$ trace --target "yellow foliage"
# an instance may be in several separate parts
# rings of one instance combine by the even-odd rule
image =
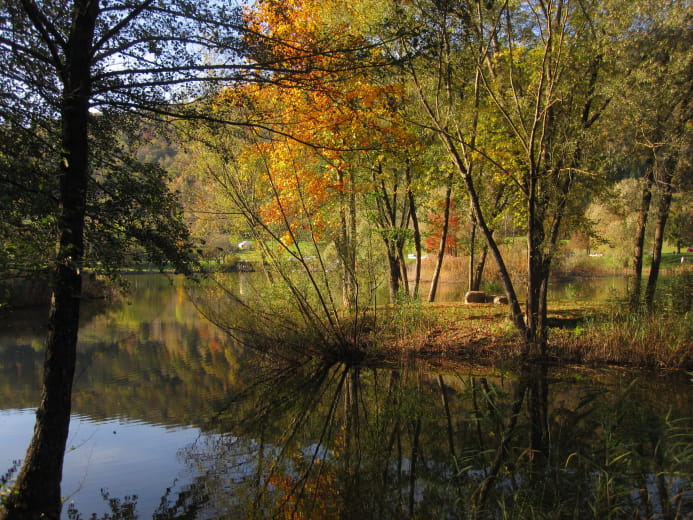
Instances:
[[[349,57],[347,52],[320,53],[327,41],[333,49],[335,40],[345,41],[344,48],[357,47],[367,43],[359,32],[365,21],[364,14],[351,3],[341,0],[264,0],[254,2],[245,8],[244,16],[256,33],[249,37],[249,45],[268,50],[289,68],[301,70],[300,81],[291,76],[278,78],[276,82],[249,84],[223,90],[212,103],[212,110],[220,114],[226,111],[244,110],[249,122],[273,129],[276,133],[268,140],[258,139],[251,149],[240,155],[241,167],[256,170],[261,165],[263,180],[255,185],[255,193],[261,204],[260,214],[266,224],[289,224],[292,230],[309,229],[315,233],[327,232],[338,225],[334,209],[345,194],[369,188],[353,175],[354,169],[369,159],[369,153],[383,154],[383,150],[401,150],[417,141],[395,109],[401,102],[404,92],[400,85],[380,85],[371,80],[366,72],[343,76],[338,72]]]

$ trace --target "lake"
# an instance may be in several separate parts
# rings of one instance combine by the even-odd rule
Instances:
[[[687,374],[644,372],[624,369],[536,368],[522,373],[469,366],[441,372],[424,366],[364,367],[310,363],[288,366],[240,345],[196,312],[182,279],[153,275],[130,276],[131,291],[126,301],[86,303],[80,333],[71,425],[61,490],[66,499],[64,519],[118,514],[117,518],[467,518],[530,517],[569,518],[686,518],[693,514],[693,384]],[[23,310],[0,326],[0,475],[22,459],[32,433],[35,407],[39,400],[45,315]],[[580,298],[582,287],[562,287],[567,298]],[[242,289],[257,274],[241,273],[236,285]]]

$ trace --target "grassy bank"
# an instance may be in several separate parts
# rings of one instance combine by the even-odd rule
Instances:
[[[659,368],[693,369],[693,322],[688,314],[679,315],[671,314],[650,314],[643,312],[630,313],[622,309],[605,309],[600,312],[588,314],[571,329],[555,328],[551,330],[551,354],[563,362],[593,364],[612,364],[628,366]]]
[[[558,364],[615,365],[648,368],[693,369],[693,321],[688,313],[665,312],[650,314],[643,312],[630,313],[625,307],[611,304],[568,304],[558,307],[554,306],[549,314],[549,360]],[[412,358],[425,360],[434,364],[443,364],[460,361],[496,365],[519,359],[521,352],[521,343],[508,318],[506,306],[488,305],[467,305],[459,303],[439,304],[418,303],[399,308],[387,318],[381,318],[380,340],[385,340],[384,357],[390,359]]]

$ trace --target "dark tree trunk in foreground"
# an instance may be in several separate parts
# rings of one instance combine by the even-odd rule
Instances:
[[[528,272],[526,310],[528,352],[532,355],[543,355],[546,344],[546,310],[542,303],[542,285],[547,281],[548,273],[544,268],[544,255],[541,249],[544,243],[545,236],[541,217],[537,214],[536,195],[530,190],[530,202],[528,206],[528,229],[527,233],[528,249]]]
[[[88,173],[88,144],[87,135],[89,99],[91,94],[91,78],[90,73],[92,41],[99,2],[91,0],[80,0],[75,3],[71,33],[67,42],[62,109],[62,138],[63,156],[61,161],[59,235],[58,250],[53,278],[53,290],[44,365],[43,388],[32,440],[15,484],[5,503],[5,509],[0,517],[4,520],[14,519],[59,518],[62,505],[60,487],[64,454],[70,421],[72,384],[75,366],[82,280],[81,271],[84,249],[84,231],[86,196]]]
[[[99,216],[91,230],[96,242],[109,236],[109,215],[100,201],[101,182],[136,173],[138,167],[119,155],[124,151],[118,144],[107,150],[105,140],[126,129],[112,127],[103,132],[88,132],[88,125],[98,119],[89,112],[91,106],[102,111],[99,122],[110,122],[111,115],[144,112],[159,114],[166,103],[175,102],[176,94],[194,95],[186,88],[204,83],[227,84],[240,78],[238,60],[228,60],[230,54],[238,56],[247,49],[239,41],[243,26],[239,10],[224,3],[198,3],[182,0],[123,2],[119,0],[15,0],[0,3],[0,56],[3,85],[0,119],[9,126],[15,122],[40,131],[40,138],[58,163],[56,168],[45,167],[45,156],[40,157],[39,175],[46,175],[45,191],[57,200],[52,296],[42,387],[33,438],[14,485],[3,499],[0,519],[58,519],[62,507],[60,489],[65,444],[68,435],[81,299],[87,200],[87,187],[95,193],[93,212]],[[107,190],[113,202],[123,203],[128,215],[143,215],[142,227],[123,231],[161,264],[169,260],[185,271],[192,261],[183,224],[173,216],[177,205],[157,190],[164,187],[163,178],[150,185],[155,174],[147,167],[144,179],[133,178],[133,187],[123,190]],[[89,176],[92,158],[101,166],[98,179]],[[89,145],[91,137],[101,153],[90,156]],[[126,190],[139,186],[145,191],[132,198]],[[208,57],[222,54],[225,59],[215,62]],[[59,119],[59,135],[50,134]]]

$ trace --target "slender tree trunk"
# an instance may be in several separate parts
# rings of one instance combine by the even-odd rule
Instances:
[[[353,174],[350,174],[349,181],[341,172],[338,179],[344,189],[341,191],[347,195],[342,195],[339,212],[340,216],[340,237],[337,245],[337,249],[342,265],[342,302],[344,307],[348,309],[354,309],[356,305],[357,291],[357,283],[355,274],[356,270],[356,265],[355,239],[356,235],[355,196],[353,192]],[[351,185],[346,186],[347,182]]]
[[[661,263],[665,228],[669,213],[672,197],[672,188],[671,183],[673,176],[673,165],[670,164],[671,161],[664,161],[660,175],[661,179],[658,183],[660,187],[660,195],[657,207],[657,218],[655,224],[655,232],[652,261],[645,293],[645,304],[650,313],[653,309],[655,292]]]
[[[398,256],[401,273],[402,284],[404,288],[408,296],[409,294],[409,282],[408,275],[407,266],[404,255],[404,245],[405,243],[403,239],[398,239],[396,243],[397,252]]]
[[[386,244],[389,269],[389,290],[390,302],[393,303],[396,301],[397,295],[401,286],[401,271],[399,263],[399,257],[392,244]]]
[[[540,304],[542,291],[542,284],[545,278],[544,267],[544,258],[542,250],[545,236],[544,229],[543,215],[539,213],[537,175],[530,174],[527,202],[527,274],[528,272],[526,311],[527,318],[527,348],[530,355],[539,356],[543,354],[545,349],[544,318]]]
[[[349,294],[348,298],[351,310],[356,308],[358,295],[358,282],[356,274],[356,260],[357,238],[357,226],[356,203],[355,183],[354,172],[350,170],[349,209],[349,247],[348,251],[349,267],[349,285],[348,290]]]
[[[476,232],[477,226],[472,216],[472,232],[470,237],[471,247],[469,266],[469,291],[478,291],[480,288],[486,261],[488,254],[488,247],[485,243],[482,245],[479,258],[476,261]]]
[[[410,208],[409,211],[412,221],[414,236],[413,234],[416,254],[416,261],[414,285],[412,294],[415,299],[419,299],[421,272],[422,249],[421,242],[421,234],[418,220],[416,203],[410,186],[409,185],[408,194],[409,204]]]
[[[440,243],[436,258],[436,263],[433,274],[429,291],[428,302],[434,302],[436,296],[439,279],[445,254],[445,249],[449,227],[449,222],[451,206],[451,198],[452,190],[451,183],[452,179],[448,178],[445,196],[445,200],[443,226]]]
[[[449,148],[465,183],[466,187],[478,226],[484,237],[498,268],[508,299],[511,312],[511,318],[516,329],[526,339],[528,329],[508,270],[501,253],[493,237],[493,233],[488,227],[484,219],[479,199],[475,187],[471,178],[466,171],[455,150],[450,148],[450,144]]]
[[[475,218],[484,238],[495,261],[508,298],[512,321],[516,329],[523,338],[527,338],[527,327],[511,277],[498,246],[493,237],[493,233],[486,223],[484,217],[476,187],[472,178],[458,149],[450,136],[443,132],[441,138],[451,157],[456,170],[461,176],[465,186]]]
[[[470,214],[471,225],[470,240],[470,248],[468,268],[468,291],[475,291],[479,289],[475,281],[474,267],[475,263],[475,250],[476,234],[477,226],[476,221],[474,217],[473,208]]]
[[[482,248],[480,260],[476,264],[474,271],[473,288],[470,290],[479,290],[481,282],[483,278],[483,273],[485,268],[485,264],[488,256],[488,248],[485,244]]]
[[[74,4],[72,30],[66,46],[66,62],[62,77],[64,82],[61,116],[61,125],[63,154],[60,173],[60,212],[58,220],[59,239],[53,277],[53,288],[44,366],[41,401],[37,410],[34,433],[21,469],[11,493],[6,498],[4,511],[0,516],[4,520],[45,518],[58,520],[62,506],[60,488],[65,447],[68,435],[71,410],[71,396],[76,357],[82,283],[81,271],[84,251],[84,229],[88,171],[88,137],[89,101],[91,94],[91,51],[94,27],[99,8],[96,0],[78,0]]]
[[[634,247],[633,262],[633,285],[631,290],[630,301],[631,309],[634,309],[639,305],[642,280],[642,274],[643,260],[645,236],[652,194],[653,176],[653,168],[648,166],[643,180],[642,191],[638,215],[638,220]]]

